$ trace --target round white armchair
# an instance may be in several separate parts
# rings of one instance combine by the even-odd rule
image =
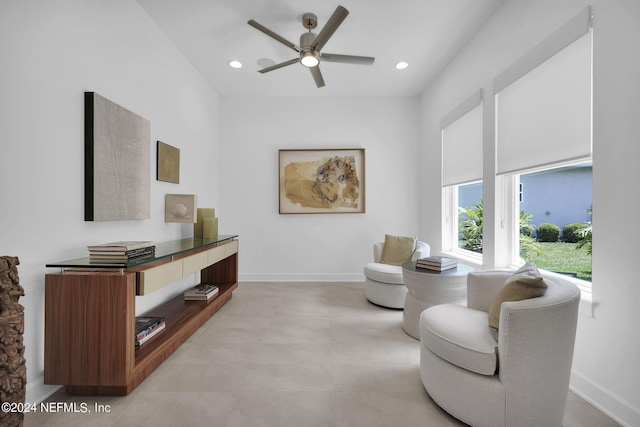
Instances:
[[[381,242],[374,244],[373,250],[374,254],[374,262],[364,265],[365,283],[365,294],[367,299],[374,304],[390,308],[403,309],[408,288],[404,284],[402,266],[382,262],[382,256],[385,243]],[[426,243],[420,241],[416,241],[414,252],[411,256],[411,260],[416,260],[430,255],[430,246]]]
[[[465,423],[480,427],[515,427],[561,426],[564,415],[572,363],[580,295],[579,288],[560,276],[543,273],[543,279],[548,288],[543,296],[516,301],[494,302],[514,271],[472,271],[467,277],[468,305],[446,304],[432,306],[423,311],[420,318],[421,354],[420,370],[422,382],[431,398],[444,410]],[[489,324],[492,307],[496,307],[500,327],[493,334]]]

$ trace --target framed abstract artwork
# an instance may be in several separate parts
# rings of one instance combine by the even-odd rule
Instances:
[[[364,148],[338,148],[334,149],[279,149],[279,214],[332,213],[365,213],[365,152]]]
[[[85,221],[133,220],[150,218],[150,125],[149,121],[93,92],[85,92]]]
[[[156,176],[157,180],[174,183],[179,183],[180,173],[180,150],[160,141],[157,141],[157,165]]]

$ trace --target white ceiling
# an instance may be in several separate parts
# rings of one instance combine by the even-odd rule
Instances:
[[[422,94],[429,84],[500,5],[504,0],[339,0],[332,2],[324,0],[137,0],[141,6],[220,95],[298,96],[416,96]],[[267,58],[279,63],[296,57],[297,53],[247,24],[248,19],[253,19],[298,46],[299,36],[306,31],[302,24],[302,13],[311,12],[318,16],[318,26],[313,32],[318,33],[339,4],[351,12],[321,51],[327,53],[372,56],[376,58],[373,66],[337,63],[320,63],[326,87],[317,88],[309,71],[298,63],[263,74],[259,73],[258,59]],[[245,64],[242,69],[231,69],[227,62],[233,58]],[[409,67],[401,71],[395,70],[395,64],[402,60],[409,62]]]

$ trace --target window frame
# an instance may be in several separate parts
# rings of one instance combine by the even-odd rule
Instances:
[[[483,254],[460,248],[458,244],[459,235],[458,218],[458,186],[483,182],[482,161],[477,178],[467,182],[443,183],[446,181],[443,170],[441,176],[441,194],[442,200],[441,227],[442,233],[441,252],[481,268],[483,262]],[[441,119],[440,125],[441,133],[441,166],[444,170],[445,160],[445,129],[478,108],[480,113],[480,153],[484,152],[483,145],[484,111],[485,107],[483,101],[484,94],[483,89],[478,89],[460,103]],[[469,179],[468,175],[465,179]]]
[[[469,183],[458,184],[442,187],[442,204],[443,208],[442,217],[442,249],[443,253],[478,266],[482,266],[483,262],[483,254],[465,249],[459,247],[458,243],[459,239],[458,188],[463,185],[482,183],[482,181],[467,182]]]
[[[578,165],[592,161],[592,159],[577,161],[574,163],[559,162],[558,164],[543,168],[505,175],[500,177],[504,182],[503,198],[506,207],[503,213],[504,221],[509,220],[508,226],[509,238],[509,264],[513,266],[522,266],[525,262],[520,256],[519,243],[520,229],[519,225],[520,219],[521,202],[520,198],[521,176],[538,172],[553,171],[567,166]],[[590,284],[591,282],[580,279],[576,279],[582,283]]]
[[[493,90],[495,108],[496,142],[497,138],[499,92],[503,89],[527,74],[581,37],[588,34],[591,41],[591,79],[593,79],[593,11],[590,5],[583,10],[509,67],[503,72],[494,78],[492,86]],[[520,206],[516,176],[535,171],[523,169],[524,170],[510,171],[494,175],[496,180],[496,197],[500,199],[499,206],[495,206],[500,213],[499,223],[504,232],[493,235],[495,247],[500,249],[509,268],[516,268],[522,265],[523,261],[519,255],[519,218]],[[556,273],[548,272],[551,276],[556,275],[577,285],[582,290],[582,295],[580,309],[581,313],[592,317],[595,305],[592,300],[592,282],[570,277]],[[537,165],[546,169],[552,169],[570,164],[593,160],[592,150],[591,155],[580,158],[557,160],[545,165]],[[591,88],[591,98],[590,143],[593,144],[593,88]],[[500,169],[497,163],[496,171]]]
[[[503,205],[501,215],[501,226],[506,229],[504,240],[497,242],[505,247],[509,257],[508,269],[516,269],[525,264],[524,260],[520,258],[519,249],[519,214],[520,210],[519,191],[519,175],[536,171],[527,171],[521,173],[496,176],[496,179],[500,181],[502,192]],[[590,318],[593,317],[594,310],[597,304],[593,300],[593,277],[591,282],[543,269],[539,269],[551,277],[561,278],[574,284],[581,290],[581,296],[579,310],[580,314]],[[568,165],[565,162],[560,162],[549,169],[553,169]],[[582,163],[582,161],[575,163]]]

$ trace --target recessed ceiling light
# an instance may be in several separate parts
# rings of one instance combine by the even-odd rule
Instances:
[[[242,63],[236,60],[230,60],[228,63],[229,66],[237,69],[242,68]]]
[[[403,70],[407,68],[409,64],[406,62],[404,61],[400,61],[402,62],[398,62],[395,66],[395,68],[399,70]]]

